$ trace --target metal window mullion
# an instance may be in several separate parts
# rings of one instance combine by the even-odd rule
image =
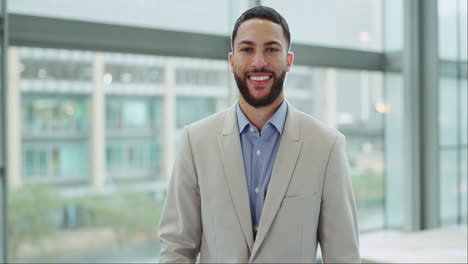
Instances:
[[[118,52],[166,56],[191,57],[225,60],[230,49],[230,37],[192,32],[183,32],[151,28],[146,28],[81,21],[16,14],[9,14],[11,36],[10,41],[11,45],[51,48],[58,48]],[[295,54],[295,65],[303,65],[315,67],[332,67],[359,70],[383,71],[385,57],[382,52],[366,51],[343,48],[325,47],[314,45],[306,45],[292,42],[292,50]],[[187,42],[191,43],[191,48],[187,49]]]
[[[420,146],[420,125],[419,121],[420,113],[420,65],[420,58],[419,50],[420,40],[419,36],[420,22],[419,18],[420,14],[420,5],[419,0],[413,1],[404,1],[404,8],[403,53],[402,61],[404,93],[403,100],[403,112],[407,113],[403,121],[404,133],[402,140],[406,157],[403,158],[403,164],[405,175],[404,192],[405,202],[403,228],[407,231],[413,231],[421,229],[421,193]]]
[[[404,107],[407,114],[404,125],[406,129],[404,140],[408,156],[404,159],[407,178],[405,185],[406,200],[404,229],[410,231],[425,229],[439,226],[439,170],[438,147],[438,97],[439,69],[437,23],[437,0],[416,0],[404,2],[404,50],[403,54],[404,98]]]
[[[462,69],[461,56],[461,35],[462,33],[460,29],[461,20],[460,15],[461,12],[457,12],[456,27],[456,41],[457,67],[457,93],[458,97],[456,109],[457,109],[457,144],[459,147],[457,150],[457,186],[461,186],[462,182],[462,177],[465,177],[462,174],[462,163],[461,150],[461,144],[462,146],[461,137],[461,107],[462,103],[461,88]],[[458,192],[457,207],[458,211],[457,216],[457,224],[462,224],[462,210],[463,212],[462,203],[462,197],[461,192]],[[460,0],[456,0],[457,11],[460,4]]]
[[[0,145],[0,198],[0,261],[7,263],[8,259],[7,234],[8,205],[7,194],[7,185],[5,160],[6,154],[5,144],[6,140],[5,126],[4,126],[6,118],[6,97],[5,93],[7,80],[6,82],[6,67],[8,43],[8,24],[9,20],[7,14],[7,0],[1,0],[1,7],[2,11],[1,16],[1,23],[0,27],[1,31],[0,35],[1,37],[1,48],[0,75],[1,75],[0,92]]]
[[[421,73],[420,71],[421,86],[420,90],[422,99],[421,106],[421,146],[420,150],[421,156],[421,166],[422,194],[421,198],[422,208],[422,229],[434,228],[440,225],[439,217],[440,213],[440,207],[439,203],[440,197],[439,184],[440,180],[439,173],[439,106],[439,63],[438,40],[438,13],[437,9],[438,5],[437,0],[419,0],[421,13],[420,20],[420,31]]]

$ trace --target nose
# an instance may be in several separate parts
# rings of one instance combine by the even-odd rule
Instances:
[[[259,52],[257,52],[254,56],[252,62],[252,67],[257,69],[261,69],[265,67],[267,65],[267,61],[266,61],[263,53]]]

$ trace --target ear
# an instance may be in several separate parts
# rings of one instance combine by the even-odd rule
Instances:
[[[228,57],[228,58],[230,65],[230,71],[233,72],[234,61],[233,60],[233,52],[229,52]]]
[[[287,72],[289,72],[291,70],[294,59],[294,55],[293,52],[288,52],[287,57]]]

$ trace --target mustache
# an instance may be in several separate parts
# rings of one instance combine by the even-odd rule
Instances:
[[[272,71],[268,70],[264,68],[260,69],[256,69],[248,72],[246,72],[244,76],[247,77],[249,74],[254,73],[266,73],[270,74],[274,77],[276,77],[276,74]]]

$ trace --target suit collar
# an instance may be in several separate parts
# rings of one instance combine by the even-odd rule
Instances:
[[[226,113],[222,132],[218,137],[218,142],[225,172],[225,176],[236,213],[239,222],[244,235],[245,240],[250,252],[253,250],[253,234],[251,217],[244,163],[243,158],[237,122],[236,111],[235,105],[226,111]]]
[[[279,133],[281,135],[282,135],[285,123],[287,113],[288,109],[288,105],[286,101],[286,99],[285,98],[272,116],[265,125],[270,123]],[[241,134],[249,123],[252,127],[253,126],[245,115],[240,107],[239,101],[238,103],[237,101],[235,108],[236,106],[236,114],[238,125],[239,131]]]
[[[300,119],[299,115],[299,111],[292,107],[286,99],[282,102],[285,103],[287,108],[286,119],[284,123],[283,133],[282,137],[286,137],[291,140],[296,141],[300,139],[299,120]],[[226,113],[224,121],[223,128],[221,134],[224,135],[228,135],[232,133],[237,133],[239,136],[239,127],[237,119],[236,109],[237,101],[236,103],[229,108]]]
[[[273,169],[263,210],[256,238],[250,259],[252,261],[268,233],[273,222],[280,207],[287,190],[299,157],[302,146],[302,142],[300,139],[300,113],[288,104],[288,112],[285,125],[284,130]]]
[[[271,226],[280,207],[283,198],[286,192],[299,156],[302,145],[300,138],[300,113],[288,104],[288,109],[282,137],[273,169],[264,206],[255,243],[253,242],[252,221],[251,223],[250,209],[245,172],[236,113],[236,104],[227,110],[222,131],[218,138],[221,155],[230,192],[239,222],[242,228],[246,242],[251,252],[251,261],[258,251]]]

